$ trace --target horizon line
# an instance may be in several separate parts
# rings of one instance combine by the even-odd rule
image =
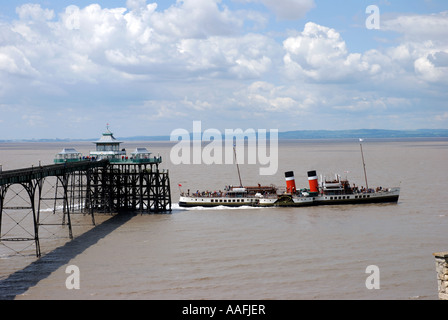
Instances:
[[[300,130],[278,131],[279,139],[287,140],[298,139],[308,140],[315,139],[348,139],[371,138],[377,139],[404,138],[441,138],[448,137],[448,129],[428,129],[422,128],[420,129],[350,129],[330,130],[324,129]],[[59,138],[32,138],[4,139],[0,139],[0,142],[36,142],[81,141],[92,142],[97,140],[99,138]],[[170,141],[171,135],[133,135],[135,136],[121,137],[117,137],[117,139],[131,141],[141,139],[148,141]],[[298,135],[301,133],[313,133],[317,134],[316,136],[296,137],[280,137],[280,135],[288,134],[293,135]],[[332,137],[328,135],[324,137],[317,133],[342,133],[342,136],[338,136]],[[366,133],[370,132],[371,136],[354,136],[358,133],[362,133],[363,130]],[[244,131],[240,134],[237,133],[231,138],[239,136],[246,137]],[[271,130],[277,130],[275,129],[266,130],[266,136],[269,136]],[[400,134],[399,136],[389,135],[386,132]],[[259,135],[257,131],[254,131],[255,135]],[[414,135],[411,134],[415,132],[420,134]],[[193,132],[189,132],[191,138]],[[221,135],[225,138],[225,134]],[[201,130],[201,135],[204,133]],[[374,132],[377,132],[376,136]],[[382,131],[383,135],[380,134]]]

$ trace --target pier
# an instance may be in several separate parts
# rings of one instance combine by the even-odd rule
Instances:
[[[84,157],[74,149],[65,149],[54,157],[54,164],[14,170],[0,171],[0,243],[29,241],[34,242],[37,257],[41,256],[39,229],[49,222],[42,218],[42,212],[51,213],[62,212],[61,221],[56,223],[52,221],[52,225],[67,226],[69,239],[73,239],[71,215],[76,212],[90,215],[94,226],[95,224],[94,213],[107,213],[111,214],[122,212],[155,213],[171,213],[171,198],[169,174],[168,170],[158,169],[163,159],[159,156],[155,157],[145,148],[138,148],[128,157],[123,149],[119,149],[120,142],[116,141],[111,132],[107,130],[102,139],[96,142],[97,148],[88,156]],[[3,222],[6,215],[12,220],[11,225],[6,226]]]

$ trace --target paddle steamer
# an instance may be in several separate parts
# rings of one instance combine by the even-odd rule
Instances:
[[[316,170],[308,171],[309,188],[296,189],[295,180],[293,171],[289,171],[285,173],[286,186],[286,192],[279,192],[279,189],[273,185],[266,187],[261,186],[255,187],[242,187],[238,164],[237,163],[238,173],[240,180],[240,187],[226,187],[224,192],[211,192],[181,193],[179,202],[179,206],[184,207],[192,207],[201,206],[205,207],[226,206],[230,206],[234,207],[241,206],[280,207],[299,207],[321,205],[355,204],[376,203],[395,203],[399,201],[400,187],[385,188],[381,187],[373,188],[369,188],[368,184],[363,152],[361,143],[361,152],[364,169],[365,180],[366,186],[358,187],[353,184],[352,187],[347,179],[342,179],[340,175],[335,175],[335,179],[329,179],[325,177],[318,178]],[[360,138],[360,142],[364,141]]]

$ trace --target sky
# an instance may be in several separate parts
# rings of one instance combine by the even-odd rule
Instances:
[[[394,129],[448,128],[448,1],[444,0],[196,0],[147,1],[143,0],[76,1],[55,0],[0,1],[0,140],[29,139],[87,139],[99,137],[108,124],[111,131],[120,137],[169,135],[179,127],[192,132],[193,121],[201,121],[203,130],[248,129],[277,129],[281,132],[297,130]],[[378,11],[367,10],[372,4]]]

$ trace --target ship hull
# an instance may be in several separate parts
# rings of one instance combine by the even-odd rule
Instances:
[[[389,191],[375,193],[340,195],[322,195],[314,197],[301,197],[286,195],[281,196],[277,199],[260,199],[258,206],[271,207],[298,207],[311,206],[334,205],[339,205],[379,203],[398,203],[400,188],[394,188]]]
[[[216,207],[220,206],[231,207],[252,206],[257,207],[303,207],[312,206],[335,205],[365,204],[386,203],[397,203],[399,199],[400,188],[393,188],[387,191],[371,193],[359,194],[331,195],[325,195],[302,197],[286,194],[275,197],[262,197],[258,198],[254,197],[233,198],[221,197],[186,197],[184,196],[180,197],[179,204],[180,207]]]
[[[316,199],[315,201],[315,205],[333,205],[354,204],[358,204],[379,203],[397,203],[399,199],[399,195],[392,195],[388,196],[384,196],[368,198],[348,199],[326,200],[320,200]]]
[[[303,207],[315,205],[313,197],[296,197],[291,195],[285,194],[286,195],[282,195],[277,198],[263,198],[259,200],[258,205],[258,206],[263,207]]]
[[[256,206],[258,203],[258,198],[235,198],[215,197],[217,198],[209,197],[180,197],[179,204],[180,207],[215,207],[222,206],[231,207],[252,206]]]

